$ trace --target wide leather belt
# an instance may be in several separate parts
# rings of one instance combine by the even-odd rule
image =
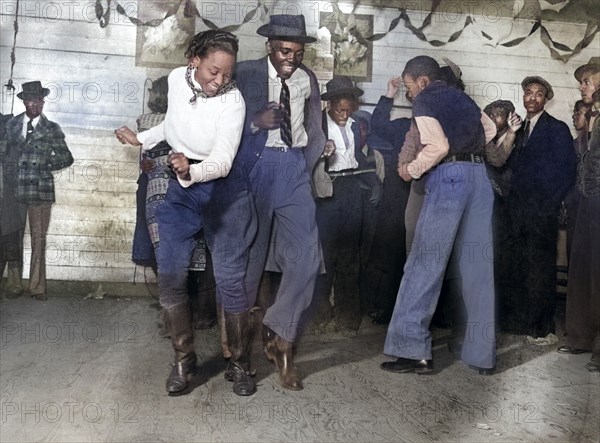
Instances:
[[[461,153],[443,158],[440,163],[457,162],[467,162],[480,163],[484,163],[483,155],[477,154],[472,154]]]
[[[330,171],[329,174],[330,177],[340,177],[357,175],[361,174],[368,173],[376,172],[376,169],[365,169],[361,170],[357,170],[337,171]]]
[[[278,152],[286,152],[290,150],[301,149],[303,149],[303,147],[286,147],[288,146],[283,147],[265,146],[265,148]]]

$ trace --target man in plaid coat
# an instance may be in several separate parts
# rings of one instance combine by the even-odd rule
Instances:
[[[73,158],[65,142],[65,136],[58,124],[47,119],[42,113],[45,98],[51,90],[42,87],[41,82],[33,81],[22,84],[22,91],[16,96],[23,100],[26,111],[9,120],[6,125],[6,149],[17,150],[18,160],[16,170],[16,185],[15,194],[16,200],[27,205],[27,216],[29,220],[31,237],[31,259],[29,285],[31,296],[39,300],[46,300],[46,281],[45,260],[46,236],[49,224],[52,204],[55,200],[53,171],[69,167],[73,162]]]

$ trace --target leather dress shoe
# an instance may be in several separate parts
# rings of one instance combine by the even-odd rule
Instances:
[[[591,372],[600,372],[600,362],[594,361],[595,360],[591,360],[585,365],[585,369],[586,369]]]
[[[294,367],[293,362],[294,348],[292,343],[282,338],[269,328],[263,325],[263,333],[264,353],[268,360],[274,363],[278,369],[279,383],[283,388],[291,390],[298,391],[303,389],[303,384]]]
[[[416,360],[399,357],[396,361],[387,362],[383,362],[380,366],[383,370],[391,372],[400,373],[413,373],[422,374],[429,373],[433,371],[433,364],[432,360],[428,360],[424,359],[420,360]]]
[[[563,354],[575,354],[573,355],[580,354],[590,352],[592,352],[589,350],[577,348],[575,348],[567,345],[563,345],[559,347],[558,346],[557,352]]]
[[[483,375],[487,376],[492,375],[495,373],[495,367],[493,368],[484,368],[472,365],[469,365],[469,369],[470,368],[477,371],[479,375]]]

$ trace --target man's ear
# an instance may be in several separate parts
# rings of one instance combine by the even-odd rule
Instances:
[[[431,82],[430,78],[426,76],[419,76],[416,80],[416,81],[422,89],[423,89],[428,86]]]
[[[265,44],[265,49],[266,47],[267,54],[271,54],[272,50],[272,47],[270,42],[268,40]]]

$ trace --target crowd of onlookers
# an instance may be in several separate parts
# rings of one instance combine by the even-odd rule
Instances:
[[[552,85],[536,74],[522,79],[524,117],[517,115],[512,102],[500,99],[481,109],[466,93],[461,69],[447,58],[443,67],[430,56],[409,59],[401,75],[390,79],[372,114],[358,109],[363,91],[348,77],[335,75],[322,90],[313,72],[302,63],[305,43],[312,42],[301,15],[274,15],[256,32],[266,38],[266,57],[237,63],[238,38],[226,31],[204,31],[193,37],[185,54],[189,64],[154,82],[150,99],[152,113],[141,115],[136,132],[125,126],[114,131],[118,141],[143,149],[133,261],[153,267],[158,277],[165,335],[169,336],[176,356],[165,386],[170,396],[186,393],[197,370],[193,326],[218,321],[226,367],[224,375],[237,395],[252,395],[256,390],[250,356],[257,312],[261,313],[264,355],[277,367],[280,385],[295,391],[304,387],[293,363],[297,340],[306,326],[354,334],[367,312],[374,323],[389,324],[383,352],[398,359],[380,365],[387,372],[432,372],[431,321],[453,325],[452,349],[479,374],[492,374],[496,365],[496,333],[523,334],[532,345],[555,345],[556,265],[559,219],[568,218],[568,280],[566,342],[557,352],[575,354],[593,351],[588,370],[600,370],[600,148],[599,144],[600,60],[594,58],[574,72],[582,93],[572,116],[578,135],[574,142],[569,127],[544,110],[554,95]],[[29,293],[38,300],[46,300],[44,248],[54,194],[51,171],[69,166],[73,161],[59,126],[41,113],[47,91],[39,81],[22,84],[25,112],[9,120],[2,136],[2,235],[0,271],[8,268],[5,290],[9,298],[20,297],[25,216],[29,217],[33,250]],[[402,84],[413,107],[412,118],[390,119],[392,108]],[[204,295],[193,309],[189,298],[201,289]]]

